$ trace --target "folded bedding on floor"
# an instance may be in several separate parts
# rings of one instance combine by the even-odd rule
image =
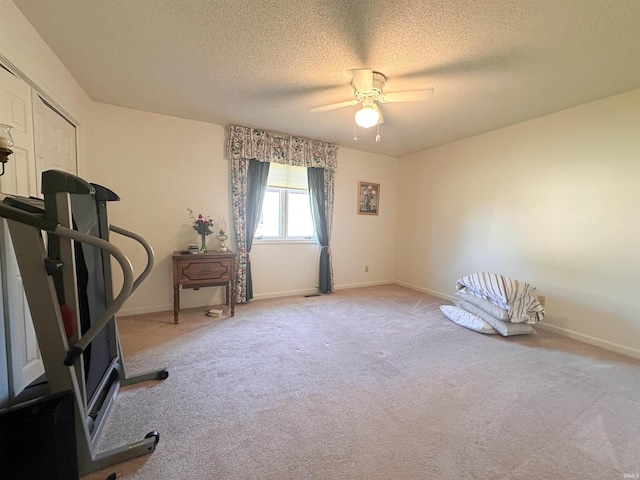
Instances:
[[[480,318],[458,307],[451,305],[439,306],[444,315],[449,319],[455,323],[466,328],[485,334],[498,334],[499,332],[486,322]]]
[[[459,300],[454,302],[457,307],[481,320],[490,326],[503,336],[521,335],[535,333],[534,329],[530,324],[524,323],[514,323],[496,318],[479,307],[463,300]]]
[[[504,321],[510,321],[510,315],[508,310],[502,308],[488,300],[478,296],[468,293],[464,288],[456,292],[456,295],[462,300],[472,304],[480,308],[494,317]]]
[[[526,323],[533,324],[542,320],[544,316],[544,309],[537,299],[536,288],[527,283],[502,275],[484,272],[477,272],[458,279],[456,284],[457,294],[466,301],[475,305],[497,318],[514,323]],[[466,297],[462,294],[473,296],[486,300],[494,306],[507,312],[506,320],[503,313],[497,311],[485,303]]]

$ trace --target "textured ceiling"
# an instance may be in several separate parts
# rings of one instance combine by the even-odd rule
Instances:
[[[86,91],[95,101],[218,124],[237,124],[332,142],[344,147],[398,157],[640,87],[640,1],[636,0],[350,0],[13,0]],[[358,142],[353,142],[355,106],[321,112],[311,111],[316,106],[352,99],[350,68],[370,68],[386,75],[385,93],[431,87],[435,90],[429,101],[381,105],[385,121],[381,128],[381,143],[374,142],[375,129],[358,129]]]

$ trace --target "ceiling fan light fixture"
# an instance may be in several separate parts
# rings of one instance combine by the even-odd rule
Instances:
[[[378,124],[379,118],[379,113],[374,105],[363,105],[361,109],[356,112],[355,117],[355,121],[357,125],[363,128],[369,128]]]

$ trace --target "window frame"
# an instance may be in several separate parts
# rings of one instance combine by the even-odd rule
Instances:
[[[279,192],[280,199],[279,204],[280,208],[279,223],[279,236],[275,237],[253,236],[253,244],[268,244],[272,245],[279,244],[308,244],[319,243],[314,226],[312,235],[307,237],[289,237],[287,230],[289,207],[289,195],[291,191],[298,192],[306,192],[308,197],[310,191],[303,189],[299,189],[271,186],[267,185],[267,189],[265,194],[270,190],[275,190]]]

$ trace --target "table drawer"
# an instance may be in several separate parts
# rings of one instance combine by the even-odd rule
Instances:
[[[195,255],[175,251],[172,257],[173,271],[173,290],[174,324],[179,324],[180,296],[180,288],[198,290],[202,287],[209,287],[224,286],[226,291],[226,305],[230,305],[230,314],[234,317],[235,301],[235,262],[236,254],[231,251],[224,252],[212,252],[202,253]]]
[[[178,260],[177,267],[178,282],[181,284],[189,284],[206,283],[214,281],[231,281],[232,265],[231,259],[227,258],[211,259]]]

